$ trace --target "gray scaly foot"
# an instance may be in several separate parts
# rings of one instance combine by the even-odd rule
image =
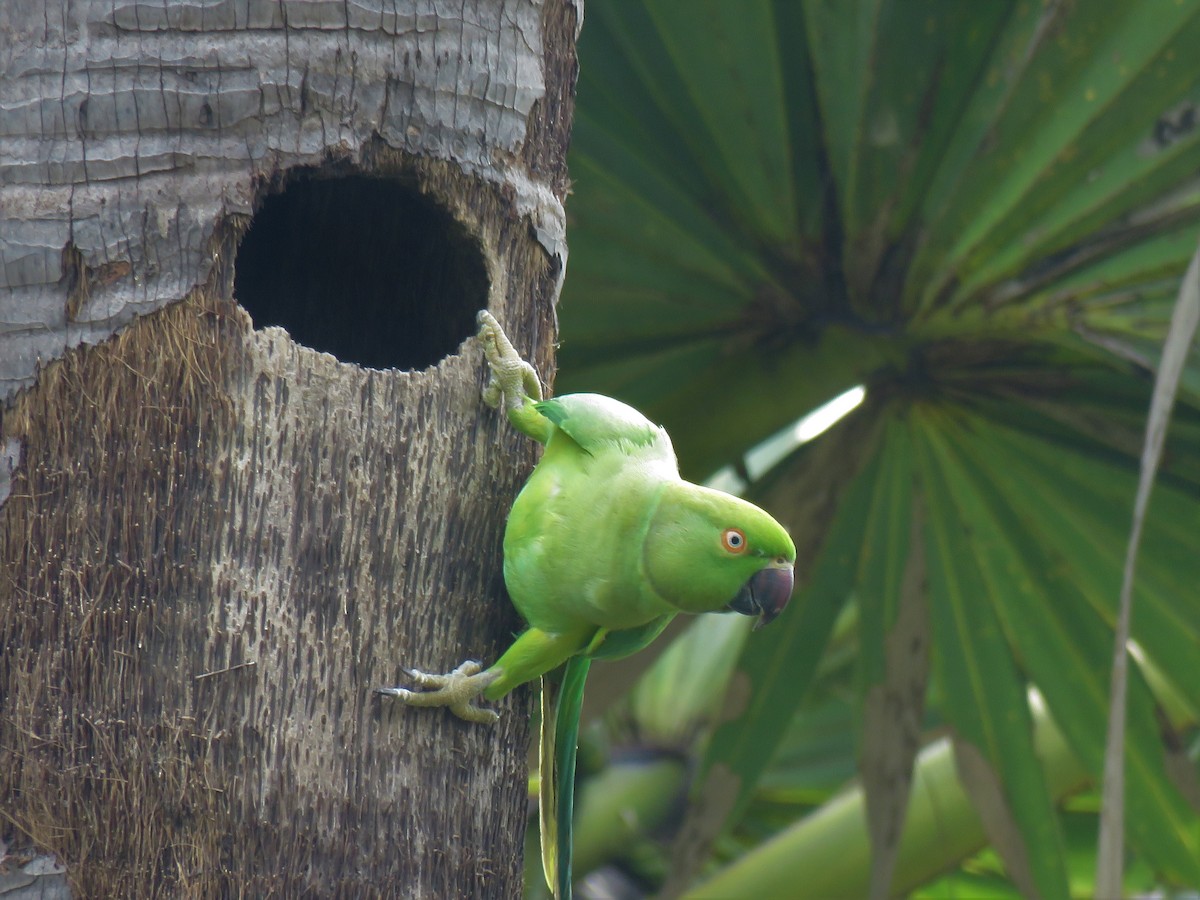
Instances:
[[[490,380],[483,394],[484,401],[493,408],[498,408],[502,401],[506,412],[523,405],[528,398],[539,402],[543,397],[540,381],[535,369],[517,353],[498,322],[487,310],[481,310],[476,317],[479,325],[478,339],[482,345],[490,370]]]
[[[481,670],[481,663],[468,659],[450,673],[436,674],[410,670],[405,670],[420,690],[412,690],[401,687],[376,688],[375,692],[382,695],[394,697],[411,706],[427,707],[444,706],[460,718],[475,723],[494,724],[500,716],[493,710],[477,706],[472,702],[498,677],[499,673]]]

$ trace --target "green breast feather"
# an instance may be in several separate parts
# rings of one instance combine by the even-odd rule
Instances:
[[[633,409],[608,397],[581,393],[535,404],[536,411],[552,423],[543,457],[512,506],[504,539],[505,582],[512,600],[529,626],[557,635],[574,634],[579,645],[595,651],[607,632],[641,627],[652,620],[679,610],[665,602],[643,575],[641,561],[647,529],[665,485],[680,480],[675,457],[667,434]]]

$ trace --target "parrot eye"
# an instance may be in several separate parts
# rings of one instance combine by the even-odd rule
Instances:
[[[744,532],[736,528],[729,528],[724,531],[722,535],[722,544],[725,550],[731,553],[738,554],[742,553],[746,549],[747,543]]]

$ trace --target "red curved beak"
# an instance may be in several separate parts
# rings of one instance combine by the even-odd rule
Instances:
[[[756,630],[774,620],[786,606],[794,589],[794,571],[791,565],[769,566],[759,571],[744,584],[733,601],[728,604],[727,609],[746,615],[758,616],[758,621],[754,626]]]

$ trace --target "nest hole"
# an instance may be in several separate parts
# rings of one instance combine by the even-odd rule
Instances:
[[[336,356],[339,360],[375,368],[424,369],[456,351],[464,339],[474,332],[476,311],[487,306],[488,274],[479,243],[446,208],[404,181],[363,176],[293,179],[282,192],[266,197],[239,246],[235,266],[234,298],[248,311],[257,327],[282,326],[296,342]]]

